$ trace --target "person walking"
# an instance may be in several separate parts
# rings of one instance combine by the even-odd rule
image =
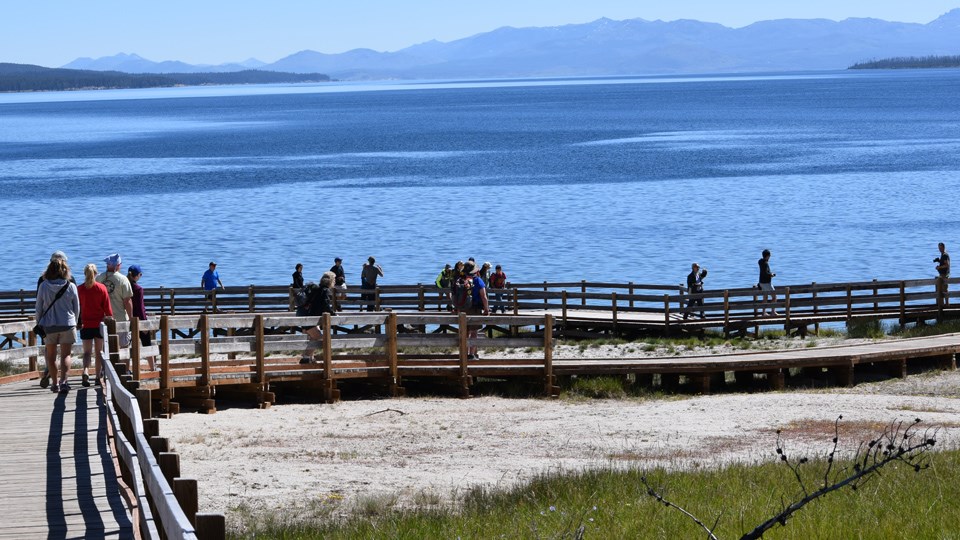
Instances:
[[[65,260],[58,259],[50,261],[44,276],[44,280],[39,287],[36,302],[36,322],[43,330],[44,355],[49,375],[54,382],[50,388],[53,393],[70,391],[68,380],[71,359],[71,349],[76,340],[76,329],[78,325],[80,313],[79,297],[76,285],[70,281],[70,270]],[[59,366],[57,362],[58,356],[59,349]]]
[[[134,264],[129,267],[127,277],[131,284],[133,295],[132,299],[133,309],[132,316],[142,321],[146,321],[148,317],[145,306],[144,293],[143,287],[138,284],[143,275],[142,268],[138,265]],[[152,336],[153,332],[146,330],[140,330],[134,338],[139,340],[142,347],[148,347],[152,345]],[[154,356],[148,356],[147,359],[150,371],[156,371],[155,359]]]
[[[377,289],[377,278],[384,276],[382,268],[376,261],[374,257],[370,255],[367,262],[363,266],[361,274],[361,289],[369,291]],[[362,294],[362,299],[372,303],[367,304],[367,311],[375,311],[376,307],[375,302],[375,293],[366,292]]]
[[[944,306],[949,305],[948,286],[948,280],[950,277],[950,257],[943,242],[939,242],[938,247],[940,255],[932,261],[938,263],[936,269],[938,273],[937,284],[938,295],[942,300]]]
[[[506,305],[503,301],[504,293],[503,289],[506,287],[507,275],[503,272],[501,264],[496,264],[494,273],[490,275],[489,283],[493,296],[493,306],[491,311],[494,313],[499,309],[501,313],[505,313]]]
[[[114,319],[119,323],[129,321],[132,317],[132,300],[133,292],[129,280],[120,271],[122,260],[119,253],[108,255],[105,259],[107,273],[97,276],[97,281],[104,284],[109,294]],[[120,347],[128,347],[130,343],[130,332],[118,332]]]
[[[691,264],[691,271],[688,275],[686,280],[687,284],[688,293],[693,294],[698,294],[703,292],[703,280],[707,274],[707,269],[701,270],[699,264],[695,262]],[[704,304],[703,298],[698,298],[694,299],[690,299],[687,306],[688,310],[684,314],[683,319],[687,319],[693,306],[698,305],[702,308]],[[704,312],[700,310],[700,317],[704,318]]]
[[[479,275],[479,271],[474,262],[469,261],[464,264],[463,271],[466,283],[470,288],[470,292],[472,299],[470,307],[466,311],[466,315],[482,315],[486,316],[490,314],[489,307],[489,302],[486,289],[486,284]],[[468,339],[477,339],[482,325],[468,325]],[[468,359],[479,359],[478,348],[476,345],[468,346]]]
[[[225,289],[219,275],[216,262],[212,261],[209,264],[208,268],[203,274],[201,280],[201,287],[204,289],[207,303],[212,303],[218,287],[222,290]],[[214,304],[213,311],[217,311],[217,310]],[[208,308],[205,306],[204,311]]]
[[[53,261],[59,259],[65,263],[69,262],[67,256],[62,250],[56,250],[51,255],[48,264]],[[40,388],[48,388],[50,381],[50,375],[47,369],[45,367],[43,373],[40,378],[39,382]],[[45,279],[46,267],[37,280],[37,291],[39,291],[40,286]],[[75,284],[75,280],[71,275],[70,281]]]
[[[315,289],[309,300],[308,316],[321,316],[325,313],[329,313],[332,317],[337,315],[334,305],[334,291],[336,276],[334,272],[328,271],[322,275],[319,286]],[[321,331],[322,323],[322,318],[315,326],[309,327],[304,331],[308,336],[311,341],[319,341],[324,338]],[[300,364],[308,364],[312,362],[315,349],[314,347],[308,346],[301,355]]]
[[[435,280],[435,284],[440,290],[440,294],[441,298],[445,298],[447,301],[447,311],[452,311],[453,308],[450,295],[449,288],[451,285],[453,277],[453,268],[448,262],[443,269],[438,274]]]
[[[763,303],[766,304],[768,300],[768,297],[772,298],[772,302],[775,303],[777,299],[776,293],[772,283],[772,278],[777,275],[771,272],[769,262],[771,255],[770,249],[763,249],[762,256],[758,261],[759,269],[759,279],[758,286],[763,293]],[[772,305],[768,313],[773,316],[779,315]],[[767,310],[763,309],[761,315],[767,315]]]
[[[303,272],[303,263],[298,263],[295,267],[295,271],[292,275],[292,282],[291,287],[294,289],[299,289],[303,288],[304,284]]]
[[[102,355],[104,338],[100,326],[106,317],[112,317],[113,313],[109,295],[105,285],[96,281],[98,274],[97,266],[92,263],[85,265],[84,272],[85,280],[78,290],[81,319],[80,336],[82,342],[83,354],[82,386],[86,387],[90,386],[89,377],[89,370],[93,354],[95,349],[96,358],[94,371],[97,384],[100,383],[101,372],[104,360]]]

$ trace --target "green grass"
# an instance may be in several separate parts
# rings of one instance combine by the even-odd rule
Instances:
[[[12,362],[8,360],[2,360],[0,363],[0,377],[14,375],[27,372],[27,366],[21,365],[17,365]]]
[[[456,511],[431,506],[418,510],[398,510],[389,496],[366,498],[357,503],[350,518],[337,520],[336,501],[320,499],[306,501],[298,519],[291,511],[265,519],[241,514],[242,523],[230,524],[244,532],[231,534],[233,538],[336,539],[453,539],[521,538],[538,539],[573,538],[581,525],[586,539],[614,538],[663,539],[705,538],[705,533],[687,518],[647,496],[638,471],[618,472],[608,470],[544,476],[520,487],[499,491],[477,488],[464,494]],[[957,527],[960,515],[960,451],[931,454],[931,469],[918,472],[894,464],[855,492],[846,488],[811,503],[790,519],[785,527],[776,527],[766,534],[767,539],[939,539],[960,537]],[[648,471],[647,478],[670,500],[712,524],[718,517],[717,538],[734,540],[780,510],[782,501],[796,500],[799,488],[789,469],[777,462],[757,466],[733,465],[722,469],[681,472]],[[822,463],[812,462],[806,465],[807,481],[814,484],[822,475]]]
[[[886,333],[884,325],[882,321],[874,319],[870,320],[855,320],[847,322],[847,337],[854,338],[877,339],[886,337]]]
[[[893,326],[890,330],[890,334],[894,336],[903,338],[922,337],[960,332],[960,320],[951,320],[932,325],[903,327],[898,325]]]

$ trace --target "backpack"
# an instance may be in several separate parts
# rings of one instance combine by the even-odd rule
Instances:
[[[295,302],[296,312],[298,316],[305,316],[309,314],[310,304],[318,285],[312,282],[308,282],[305,286],[299,289],[295,295]]]
[[[473,278],[468,275],[459,275],[453,281],[451,285],[451,291],[452,301],[455,311],[460,312],[465,312],[473,307]]]

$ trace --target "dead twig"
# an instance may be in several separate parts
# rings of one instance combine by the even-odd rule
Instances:
[[[382,413],[389,412],[395,412],[401,415],[401,416],[406,414],[405,412],[398,410],[390,408],[389,408],[374,412],[364,415],[364,417],[367,417]]]

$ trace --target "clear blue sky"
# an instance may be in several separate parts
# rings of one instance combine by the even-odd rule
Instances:
[[[4,2],[0,24],[0,62],[26,63],[57,67],[80,57],[110,56],[120,52],[135,53],[154,61],[173,60],[212,64],[256,58],[269,63],[305,48],[330,54],[361,47],[389,52],[432,39],[449,41],[506,26],[551,26],[592,21],[598,18],[664,20],[695,19],[738,28],[760,20],[783,18],[823,18],[838,20],[850,17],[871,17],[893,21],[926,23],[960,5],[960,0],[659,0],[492,0],[460,2],[449,0],[189,0],[139,1],[121,0],[30,0]]]

